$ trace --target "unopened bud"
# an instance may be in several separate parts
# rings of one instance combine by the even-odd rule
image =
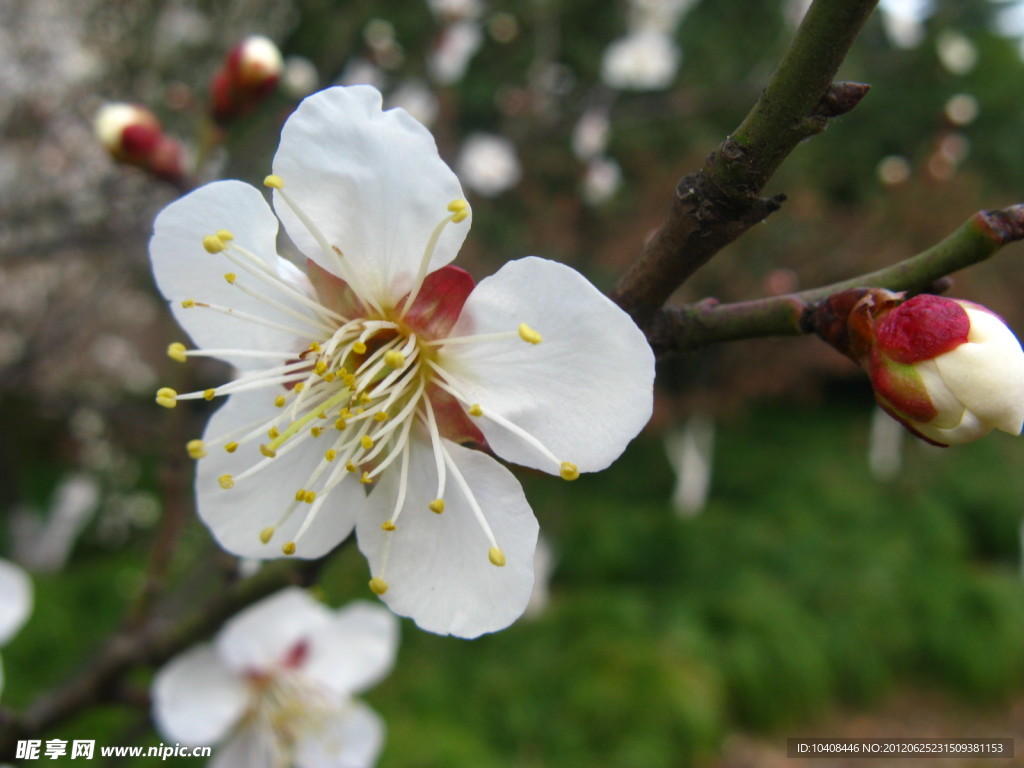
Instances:
[[[214,120],[222,125],[250,112],[271,93],[280,78],[282,70],[282,57],[276,45],[268,38],[261,36],[252,36],[235,45],[228,54],[221,68],[214,76],[211,83],[211,112]]]
[[[179,184],[185,178],[184,157],[180,143],[164,133],[159,121],[154,114],[142,106],[124,103],[108,103],[100,109],[94,120],[94,131],[99,141],[117,161],[142,168],[159,178]]]
[[[834,296],[817,310],[818,332],[867,371],[880,407],[914,434],[930,443],[943,446],[970,442],[996,429],[1019,435],[1024,424],[1024,352],[1014,334],[998,316],[982,306],[967,301],[922,294],[905,301],[902,295],[876,289],[857,289]]]

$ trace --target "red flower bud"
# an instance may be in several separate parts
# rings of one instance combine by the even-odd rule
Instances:
[[[223,125],[251,111],[276,87],[282,68],[282,61],[280,53],[275,44],[266,37],[254,36],[242,41],[232,48],[225,59],[220,70],[213,76],[210,87],[211,95],[210,110],[215,121]]]
[[[835,295],[818,307],[815,317],[819,334],[867,371],[880,406],[918,437],[941,446],[971,441],[996,428],[1018,435],[1024,423],[1024,352],[1014,334],[994,313],[972,302],[922,294],[909,299],[882,289],[856,289]]]
[[[183,151],[179,141],[165,134],[158,119],[147,109],[141,106],[123,103],[110,103],[103,106],[97,114],[94,123],[95,135],[115,160],[142,168],[159,178],[178,184],[182,184],[186,174]]]

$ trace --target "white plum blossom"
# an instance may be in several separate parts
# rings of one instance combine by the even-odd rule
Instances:
[[[442,85],[452,85],[463,79],[470,61],[483,44],[484,36],[481,26],[478,22],[470,20],[459,20],[445,27],[440,34],[427,60],[428,70],[434,81]]]
[[[33,601],[33,589],[31,581],[23,569],[8,560],[0,559],[0,646],[6,644],[22,627],[30,614]],[[0,694],[4,684],[3,668],[0,663]]]
[[[193,746],[217,746],[210,768],[365,768],[374,765],[383,743],[385,727],[376,712],[352,697],[377,683],[393,666],[398,640],[397,619],[382,607],[358,601],[334,612],[297,588],[289,588],[257,603],[228,621],[212,643],[203,643],[177,656],[158,672],[153,683],[153,717],[160,732],[169,740]]]
[[[509,140],[497,135],[480,133],[469,134],[463,144],[456,162],[456,170],[460,180],[476,192],[486,197],[494,197],[515,186],[521,178],[522,170],[514,146]]]
[[[601,76],[605,83],[616,89],[643,91],[664,89],[671,85],[681,62],[681,51],[672,38],[663,32],[649,29],[643,29],[630,33],[610,44],[603,54]]]
[[[613,197],[622,184],[622,174],[621,167],[613,158],[600,156],[593,158],[587,163],[582,184],[582,193],[586,202],[591,205],[601,205]]]
[[[274,189],[273,211],[259,190],[239,181],[212,182],[167,207],[157,218],[150,249],[156,282],[197,349],[174,342],[170,357],[215,356],[240,369],[236,379],[216,388],[181,395],[168,387],[157,392],[158,403],[171,408],[181,400],[229,396],[188,451],[198,461],[196,487],[199,514],[223,547],[240,556],[264,559],[284,555],[318,559],[354,531],[371,568],[370,588],[395,611],[430,631],[470,637],[506,627],[522,613],[531,594],[538,525],[516,478],[489,454],[568,479],[607,467],[647,422],[652,408],[653,356],[646,340],[628,316],[579,274],[564,265],[534,257],[512,261],[476,285],[465,271],[450,265],[468,232],[470,212],[457,177],[440,158],[430,133],[401,109],[382,111],[380,93],[369,87],[328,88],[306,99],[286,123],[267,185]],[[277,253],[278,218],[307,261],[305,273]]]

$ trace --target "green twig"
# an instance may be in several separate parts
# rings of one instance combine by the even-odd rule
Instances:
[[[662,354],[720,342],[759,337],[797,335],[812,332],[809,310],[818,302],[836,293],[856,287],[876,287],[913,293],[924,292],[949,274],[987,259],[1008,243],[1024,239],[1024,203],[1000,210],[978,212],[942,241],[917,255],[891,266],[844,281],[798,293],[738,303],[721,304],[709,299],[694,305],[665,309],[652,320],[649,338],[656,351]]]

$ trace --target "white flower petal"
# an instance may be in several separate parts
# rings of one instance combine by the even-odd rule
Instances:
[[[284,754],[271,731],[256,724],[241,727],[226,744],[216,749],[207,768],[280,768],[287,765],[287,756]]]
[[[226,622],[216,639],[217,650],[224,663],[240,673],[249,671],[268,672],[285,665],[294,658],[296,648],[301,645],[305,648],[300,655],[298,667],[304,667],[312,634],[332,622],[331,610],[317,601],[302,589],[292,587],[284,589],[244,610]]]
[[[397,473],[388,473],[371,497],[377,513],[361,515],[356,527],[359,547],[369,561],[373,575],[384,579],[390,587],[381,598],[395,613],[413,618],[422,629],[469,638],[504,628],[521,615],[530,598],[534,579],[532,566],[539,528],[518,481],[511,473],[488,455],[445,441],[446,448],[469,485],[504,555],[507,565],[498,568],[487,558],[491,545],[454,478],[448,473],[443,514],[436,514],[427,507],[436,494],[437,476],[430,444],[415,437],[410,455],[408,494],[395,531],[387,532],[380,528],[392,510],[397,486]]]
[[[382,720],[371,708],[360,702],[352,701],[343,706],[336,717],[325,723],[323,728],[306,732],[296,746],[295,762],[296,768],[370,768],[375,765],[384,741],[385,728]]]
[[[998,317],[989,312],[966,307],[971,323],[969,341],[936,358],[935,362],[945,383],[963,404],[988,425],[1013,434],[1019,434],[1024,423],[1024,354],[1016,337]]]
[[[240,480],[230,489],[223,489],[218,480],[224,475],[237,476],[264,458],[255,444],[245,444],[229,455],[222,446],[210,447],[205,458],[199,460],[196,475],[196,493],[199,515],[225,549],[239,556],[265,559],[282,556],[282,544],[292,541],[312,506],[299,502],[291,516],[281,524],[282,515],[295,503],[296,491],[307,486],[307,482],[324,457],[333,429],[320,438],[296,436],[292,440],[303,439],[303,443],[286,452],[287,444],[256,474]],[[311,526],[297,541],[294,556],[312,559],[326,554],[351,533],[356,516],[366,503],[362,487],[353,480],[345,480],[333,490],[319,508]],[[271,401],[280,390],[237,393],[228,397],[227,402],[210,418],[203,438],[208,441],[273,415],[275,409]],[[269,527],[276,527],[273,537],[265,544],[259,534]],[[322,476],[322,481],[336,465],[330,465]]]
[[[965,410],[960,424],[949,429],[937,428],[930,424],[921,424],[912,422],[915,429],[928,438],[943,445],[953,445],[971,442],[987,434],[992,430],[992,426],[983,422],[969,410]]]
[[[280,146],[273,163],[274,173],[284,181],[284,193],[314,222],[329,243],[342,251],[346,262],[377,301],[392,304],[409,290],[434,229],[448,214],[447,204],[464,196],[457,177],[440,158],[430,132],[400,108],[381,112],[381,94],[370,86],[334,87],[305,98],[283,127]],[[277,191],[273,203],[287,231],[303,253],[336,274],[340,274],[334,254],[326,253]],[[453,260],[468,231],[468,221],[445,226],[431,260],[431,272]]]
[[[229,307],[236,311],[249,313],[299,331],[305,331],[308,325],[253,297],[227,282],[224,274],[237,273],[239,280],[269,297],[279,300],[308,317],[312,312],[250,276],[229,261],[225,253],[209,254],[203,246],[203,238],[222,230],[232,231],[236,244],[250,251],[279,274],[293,281],[297,280],[298,270],[276,254],[277,220],[259,189],[238,181],[219,181],[202,187],[168,206],[157,216],[150,244],[151,262],[157,286],[170,303],[172,314],[198,347],[209,349],[245,349],[279,351],[302,351],[314,336],[306,337],[200,307],[183,308],[182,302],[189,299]],[[241,369],[254,369],[266,364],[251,358],[224,356],[226,360]]]
[[[228,669],[211,644],[201,644],[174,658],[157,673],[152,686],[154,719],[161,733],[169,740],[197,746],[208,746],[220,741],[242,716],[247,705],[249,693],[242,680]]]
[[[0,645],[5,644],[25,623],[31,611],[33,599],[33,588],[32,583],[25,571],[10,561],[0,559]]]
[[[934,428],[943,429],[954,428],[962,422],[965,406],[949,388],[940,372],[935,359],[917,362],[914,367],[921,377],[930,400],[937,412],[936,417],[927,423]]]
[[[573,462],[581,472],[602,470],[615,460],[650,418],[653,398],[654,357],[646,340],[629,316],[602,294],[579,273],[565,265],[532,256],[507,263],[498,272],[480,282],[469,297],[450,337],[515,330],[523,322],[541,334],[543,341],[535,346],[518,340],[451,345],[443,350],[443,366],[456,372],[463,392],[486,411],[493,410],[539,439],[559,460]],[[559,468],[519,437],[484,417],[474,420],[496,453],[507,460],[556,474]]]
[[[376,683],[388,673],[393,666],[399,639],[398,621],[392,613],[381,606],[366,602],[355,602],[340,610],[328,624],[317,628],[310,636],[310,656],[303,668],[306,677],[346,696],[362,691]]]

